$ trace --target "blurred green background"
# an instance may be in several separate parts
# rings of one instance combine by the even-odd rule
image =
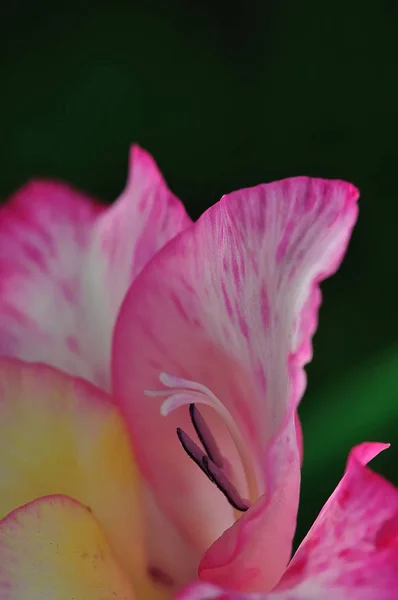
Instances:
[[[305,445],[302,501],[297,538],[301,538],[341,475],[349,448],[362,440],[392,441],[395,445],[374,462],[374,466],[398,485],[398,377],[397,244],[398,201],[396,188],[398,121],[397,43],[398,37],[398,5],[394,1],[345,0],[323,3],[316,0],[231,1],[226,5],[213,1],[90,2],[47,3],[15,2],[3,6],[0,27],[1,86],[0,195],[4,198],[33,175],[62,178],[110,203],[124,187],[128,145],[135,140],[153,154],[172,188],[195,218],[227,191],[287,176],[303,174],[349,179],[361,189],[361,217],[340,274],[325,284],[319,331],[315,339],[315,357],[308,369],[309,387],[301,408]]]

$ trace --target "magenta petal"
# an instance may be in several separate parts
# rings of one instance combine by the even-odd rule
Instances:
[[[156,255],[132,285],[122,306],[115,330],[113,353],[113,383],[118,401],[132,432],[138,462],[159,503],[171,520],[202,551],[232,523],[224,498],[183,453],[174,432],[177,426],[189,432],[188,410],[178,408],[164,419],[159,413],[159,399],[144,397],[144,390],[159,390],[161,372],[198,382],[211,390],[227,408],[240,429],[254,460],[261,497],[236,525],[216,542],[201,567],[213,581],[218,580],[217,569],[230,563],[230,580],[239,587],[239,566],[249,554],[256,573],[256,589],[266,581],[270,587],[277,582],[289,560],[298,502],[300,461],[299,457],[300,433],[296,431],[295,410],[305,388],[304,364],[311,358],[311,337],[315,331],[320,300],[319,282],[336,270],[343,256],[357,213],[357,190],[348,183],[300,177],[235,192],[226,196]],[[217,415],[205,405],[204,414],[222,454],[239,471],[239,457]],[[237,472],[237,487],[241,495],[245,495],[243,472]],[[272,541],[272,545],[261,537],[261,526]],[[249,545],[249,539],[255,539],[257,545]]]
[[[168,189],[153,159],[144,151],[135,145],[131,151],[129,176],[126,188],[115,204],[108,208],[102,207],[83,194],[62,183],[40,181],[32,182],[18,191],[0,211],[0,355],[42,362],[58,367],[74,375],[80,375],[104,387],[109,387],[110,351],[112,332],[120,304],[131,282],[154,253],[190,222],[182,206]]]
[[[388,444],[365,443],[354,448],[351,452],[343,478],[325,505],[310,531],[297,551],[277,589],[293,589],[301,592],[299,598],[306,598],[312,589],[318,589],[321,597],[327,600],[336,598],[357,600],[392,600],[397,597],[398,583],[398,489],[365,466],[367,462],[388,446]]]
[[[269,593],[256,594],[256,600],[396,600],[398,587],[398,489],[363,465],[389,445],[374,443],[366,443],[354,448],[350,455],[345,474],[334,492],[325,505],[310,531],[297,551],[280,583]],[[227,591],[230,587],[230,581],[226,580],[223,587],[204,583],[194,583],[181,591],[176,600],[253,600],[253,595]]]

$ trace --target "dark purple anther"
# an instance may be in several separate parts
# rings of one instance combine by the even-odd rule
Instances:
[[[220,468],[210,459],[205,455],[202,460],[203,464],[208,476],[225,496],[229,502],[235,509],[243,512],[248,510],[249,504],[243,499],[241,497],[236,489]]]
[[[176,430],[178,438],[183,448],[188,455],[206,475],[210,478],[207,471],[204,466],[203,459],[206,455],[201,449],[190,437],[185,431],[178,427]]]
[[[194,403],[190,403],[189,409],[191,420],[197,434],[208,456],[213,462],[216,465],[220,468],[222,468],[224,463],[222,455],[214,438],[205,420]]]
[[[236,510],[245,511],[249,508],[248,502],[241,498],[237,490],[219,466],[214,461],[212,457],[213,455],[222,466],[223,460],[216,443],[207,425],[195,405],[191,403],[190,408],[190,416],[195,429],[207,453],[207,454],[197,445],[185,431],[180,428],[176,429],[178,438],[183,448],[187,454],[203,472],[211,482],[215,484],[224,495],[228,501]]]

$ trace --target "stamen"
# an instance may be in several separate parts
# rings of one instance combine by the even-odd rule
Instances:
[[[227,477],[222,471],[199,447],[184,430],[178,427],[176,431],[179,440],[183,448],[187,454],[203,472],[208,478],[224,495],[233,508],[240,511],[246,511],[249,507],[249,503],[243,500],[236,489]]]
[[[224,466],[224,459],[212,434],[205,420],[194,403],[190,403],[189,409],[191,420],[199,439],[201,442],[207,454],[214,464],[221,468]]]
[[[247,511],[250,506],[249,502],[241,498],[240,494],[223,472],[222,470],[218,468],[208,456],[203,456],[203,464],[209,477],[215,484],[218,488],[225,496],[228,501],[235,509],[243,512]]]
[[[194,441],[190,437],[185,431],[178,427],[176,430],[178,438],[183,448],[187,454],[204,473],[208,476],[208,473],[203,464],[203,459],[206,455]]]
[[[259,491],[257,482],[262,480],[257,464],[232,416],[226,407],[213,392],[204,385],[162,372],[159,377],[160,382],[168,389],[155,391],[145,391],[145,395],[153,397],[165,397],[160,408],[161,415],[166,416],[178,408],[189,405],[191,419],[197,434],[214,466],[220,469],[227,466],[227,462],[223,458],[215,440],[208,427],[195,405],[200,403],[212,407],[218,414],[228,429],[237,449],[241,459],[247,482],[249,498],[253,501],[257,499]],[[178,437],[186,452],[199,467],[204,471],[203,457],[196,452],[203,452],[184,431],[177,430]],[[231,496],[240,507],[246,506],[224,472],[222,482],[220,477],[215,482],[228,499],[232,487]],[[212,478],[210,471],[215,469],[209,467],[205,472],[210,479]],[[238,508],[245,511],[247,508]]]

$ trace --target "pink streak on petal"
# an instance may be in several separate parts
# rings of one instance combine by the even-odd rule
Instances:
[[[66,341],[67,345],[71,352],[75,354],[79,354],[80,352],[79,342],[76,336],[70,335],[71,336],[67,336]]]

